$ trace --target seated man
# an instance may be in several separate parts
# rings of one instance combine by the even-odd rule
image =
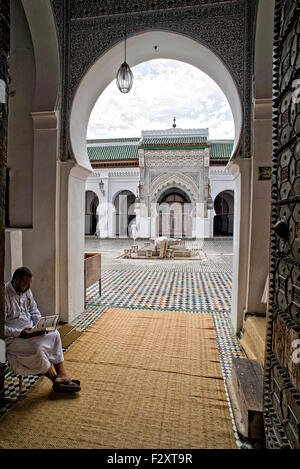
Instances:
[[[168,239],[166,236],[162,236],[157,238],[156,237],[154,244],[156,253],[157,251],[158,253],[158,248],[160,248],[160,258],[162,258],[166,257],[166,255],[168,247]]]
[[[80,382],[69,378],[64,368],[64,360],[60,336],[57,330],[49,332],[41,332],[33,331],[32,328],[37,322],[41,316],[30,288],[32,280],[32,272],[24,266],[16,270],[13,275],[12,280],[5,285],[5,337],[7,357],[9,363],[15,374],[25,376],[36,374],[42,374],[49,378],[53,384],[53,390],[64,392],[75,392],[80,391]]]

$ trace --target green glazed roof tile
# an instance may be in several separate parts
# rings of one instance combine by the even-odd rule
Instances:
[[[90,161],[113,160],[121,160],[134,159],[138,159],[138,144],[134,145],[121,145],[99,146],[88,146],[87,150]]]
[[[227,142],[214,142],[210,144],[210,158],[215,159],[223,159],[227,158],[229,159],[231,155],[233,147],[233,143]]]
[[[233,147],[233,142],[208,142],[206,137],[170,137],[157,138],[147,137],[142,140],[141,145],[139,145],[140,139],[136,138],[106,139],[88,140],[87,150],[90,161],[119,160],[138,159],[138,148],[160,147],[171,147],[178,146],[182,148],[192,148],[194,146],[204,145],[210,147],[210,159],[229,159],[231,155]]]

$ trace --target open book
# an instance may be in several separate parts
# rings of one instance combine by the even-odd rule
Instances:
[[[33,330],[34,332],[39,331],[52,331],[56,329],[56,327],[58,320],[59,316],[58,315],[54,315],[52,316],[47,316],[41,317],[33,328]]]

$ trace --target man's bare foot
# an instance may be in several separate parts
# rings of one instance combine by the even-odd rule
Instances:
[[[66,375],[57,375],[53,382],[58,383],[64,383],[72,381],[71,378],[70,378]]]

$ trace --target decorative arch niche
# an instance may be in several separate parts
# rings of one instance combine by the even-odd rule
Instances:
[[[199,190],[197,186],[193,180],[188,176],[184,174],[168,173],[159,176],[154,180],[150,187],[149,196],[150,194],[150,200],[152,204],[157,202],[161,194],[162,194],[169,188],[173,187],[177,187],[185,192],[189,197],[192,203],[195,205],[199,199]]]

